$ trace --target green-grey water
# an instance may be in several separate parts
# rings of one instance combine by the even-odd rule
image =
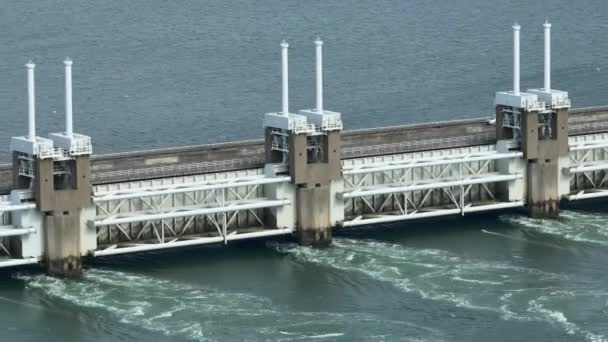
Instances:
[[[227,248],[212,247],[120,257],[94,263],[85,272],[83,279],[78,281],[53,278],[31,270],[6,273],[0,284],[0,321],[7,336],[20,341],[119,341],[142,340],[167,341],[297,341],[301,340],[384,341],[606,341],[608,334],[607,258],[608,254],[608,214],[601,211],[566,210],[557,221],[529,219],[518,213],[427,223],[420,223],[342,232],[326,250],[301,247],[289,241],[248,242]]]
[[[605,0],[565,1],[330,1],[99,1],[3,1],[0,7],[0,138],[7,148],[0,152],[0,161],[7,161],[9,136],[25,133],[25,62],[31,57],[37,64],[38,129],[41,134],[63,129],[62,58],[74,58],[75,130],[92,136],[97,153],[261,137],[261,114],[279,109],[279,41],[285,37],[291,44],[290,66],[292,108],[310,107],[313,102],[313,39],[320,34],[325,42],[326,108],[342,112],[347,128],[357,128],[491,115],[494,91],[511,87],[511,24],[517,20],[522,26],[522,88],[539,87],[542,81],[542,23],[547,15],[553,23],[553,87],[570,91],[575,107],[608,104],[608,4]],[[88,265],[81,281],[50,278],[34,268],[0,272],[0,325],[3,341],[370,341],[608,341],[608,211],[601,205],[564,211],[560,220],[533,220],[518,212],[431,222],[414,222],[338,232],[330,249],[303,248],[288,240],[258,241],[96,260]]]

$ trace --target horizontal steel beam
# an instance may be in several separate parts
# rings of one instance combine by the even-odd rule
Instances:
[[[12,204],[4,202],[2,202],[4,203],[0,203],[0,212],[23,211],[21,210],[24,210],[33,209],[37,207],[35,203],[14,204]]]
[[[292,179],[289,177],[257,177],[254,179],[241,179],[235,178],[213,183],[206,182],[204,183],[186,183],[163,186],[145,187],[140,188],[96,193],[93,199],[96,202],[127,199],[152,196],[190,192],[199,191],[204,191],[235,187],[261,185],[268,184],[289,182]]]
[[[518,201],[516,202],[508,202],[466,207],[462,210],[458,208],[448,209],[440,209],[427,212],[418,212],[410,214],[400,215],[381,215],[380,217],[366,218],[356,220],[346,221],[342,223],[342,227],[347,227],[376,224],[394,222],[408,220],[428,218],[461,214],[484,211],[497,210],[511,208],[524,207],[524,201]]]
[[[362,164],[360,165],[343,168],[343,174],[345,175],[367,173],[413,168],[434,166],[492,160],[520,158],[524,156],[522,152],[501,153],[490,152],[492,153],[476,154],[466,155],[468,154],[447,156],[437,158],[417,159],[379,163]]]
[[[271,230],[264,230],[255,232],[241,233],[240,234],[235,232],[227,235],[225,240],[223,236],[208,237],[204,237],[186,240],[154,244],[144,244],[135,246],[123,247],[117,247],[100,250],[94,252],[95,257],[148,251],[167,249],[181,247],[200,245],[218,243],[228,241],[257,238],[291,234],[294,229],[273,229]]]
[[[602,162],[595,162],[583,164],[576,167],[573,167],[569,169],[570,173],[581,173],[595,171],[607,170],[608,168],[608,160],[606,160]]]
[[[259,200],[255,202],[243,204],[230,204],[220,207],[189,209],[176,209],[173,211],[165,213],[137,214],[123,217],[107,218],[94,221],[94,226],[102,226],[138,222],[149,221],[192,216],[197,216],[213,214],[227,212],[277,207],[290,204],[290,200]]]
[[[568,199],[572,201],[575,200],[581,200],[586,199],[599,198],[608,197],[608,190],[597,190],[589,189],[590,192],[580,192],[576,194],[572,194],[568,196]]]
[[[0,238],[3,237],[17,236],[26,235],[33,233],[35,233],[35,229],[33,228],[17,228],[13,226],[0,225]]]
[[[572,151],[579,151],[597,149],[604,148],[608,148],[608,141],[606,140],[598,140],[594,141],[585,141],[576,143],[569,146],[569,150]]]
[[[437,180],[435,181],[431,180],[422,184],[395,186],[387,186],[365,190],[356,190],[343,193],[344,198],[349,198],[369,196],[396,193],[424,190],[443,188],[458,186],[499,182],[510,181],[522,178],[521,174],[502,175],[498,174],[490,174],[492,175],[470,177],[459,180],[451,180],[445,181]]]
[[[33,258],[13,259],[0,259],[0,268],[19,266],[25,265],[36,264],[39,262],[38,258],[35,258],[31,257]]]

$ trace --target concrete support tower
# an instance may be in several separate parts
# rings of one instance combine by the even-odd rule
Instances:
[[[81,274],[81,256],[91,242],[86,240],[91,238],[90,234],[83,238],[83,232],[86,232],[86,215],[91,215],[92,203],[91,195],[90,158],[92,150],[90,137],[73,133],[72,126],[72,84],[71,71],[72,61],[65,60],[66,117],[66,132],[50,134],[50,140],[35,136],[34,64],[30,62],[26,65],[28,70],[28,101],[29,133],[27,137],[13,137],[11,141],[15,179],[14,186],[17,190],[30,189],[38,209],[43,215],[44,242],[43,243],[44,257],[48,273],[52,275],[75,277]]]
[[[513,140],[518,142],[527,162],[526,193],[529,216],[551,218],[559,216],[559,203],[562,195],[568,194],[568,187],[569,177],[560,172],[561,166],[568,162],[568,110],[570,103],[567,93],[550,89],[550,26],[548,22],[544,24],[545,30],[545,87],[541,89],[530,89],[525,93],[519,91],[519,37],[520,25],[514,25],[514,84],[513,91],[496,93],[496,118],[497,140]]]
[[[316,109],[301,110],[298,114],[289,114],[287,90],[287,43],[282,43],[283,105],[283,113],[269,113],[265,115],[264,124],[265,130],[266,162],[279,172],[288,173],[291,177],[295,192],[295,219],[297,236],[301,244],[319,246],[328,245],[331,241],[331,227],[343,219],[343,211],[341,206],[336,206],[336,193],[341,186],[340,132],[342,128],[341,113],[323,110],[322,57],[322,41],[318,38],[315,42],[316,50]]]

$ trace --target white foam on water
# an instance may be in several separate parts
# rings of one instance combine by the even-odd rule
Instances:
[[[480,280],[463,278],[459,276],[453,276],[451,279],[453,280],[471,283],[487,285],[502,285],[505,283],[498,281],[494,281]]]
[[[557,236],[567,240],[604,246],[608,246],[608,215],[600,213],[573,211],[562,211],[559,219],[535,219],[520,215],[506,215],[500,216],[500,220],[507,223],[522,227],[529,230]]]
[[[583,330],[579,326],[574,323],[569,321],[563,312],[546,308],[542,303],[547,300],[548,296],[542,296],[540,297],[529,301],[527,310],[531,313],[539,317],[549,323],[561,327],[570,335],[578,334],[585,337],[585,339],[591,342],[608,342],[608,339],[602,335]]]
[[[568,333],[582,336],[592,342],[607,342],[604,336],[581,329],[575,323],[568,320],[562,312],[545,308],[542,303],[543,295],[548,293],[552,299],[569,298],[580,294],[564,288],[562,284],[572,284],[573,280],[568,275],[549,272],[533,268],[520,266],[512,263],[469,259],[441,250],[433,249],[418,249],[405,246],[375,241],[338,238],[334,240],[334,246],[327,249],[317,249],[292,245],[282,251],[292,254],[296,259],[346,271],[362,273],[376,280],[389,283],[405,292],[417,294],[423,299],[446,302],[458,307],[494,312],[500,315],[502,319],[520,321],[540,321],[549,323],[563,329]],[[533,287],[520,287],[531,281],[542,286]],[[594,295],[603,294],[596,291]]]
[[[401,321],[391,321],[371,314],[359,313],[307,312],[291,311],[287,308],[277,306],[266,298],[246,294],[199,287],[193,285],[125,272],[96,269],[86,270],[82,280],[69,280],[54,278],[43,275],[15,275],[26,282],[26,288],[31,291],[42,291],[44,294],[79,306],[103,310],[115,317],[118,321],[170,336],[178,336],[195,341],[212,341],[226,339],[227,328],[225,323],[229,321],[234,339],[265,340],[281,339],[286,340],[326,339],[336,338],[345,334],[331,328],[350,327],[355,321],[362,330],[361,335],[372,334],[379,325],[388,326],[388,331],[397,331],[401,328],[416,335],[435,337],[439,334],[438,330]],[[315,334],[310,334],[310,331],[319,331]]]
[[[292,246],[291,251],[296,258],[348,271],[354,271],[363,273],[377,280],[389,283],[407,292],[417,294],[424,299],[445,301],[460,307],[483,310],[496,311],[501,309],[482,304],[475,303],[468,286],[458,293],[449,289],[441,283],[453,284],[453,280],[468,284],[472,283],[476,285],[498,285],[503,284],[503,278],[490,275],[492,279],[473,279],[480,269],[489,268],[510,268],[506,265],[493,265],[481,262],[473,263],[468,262],[455,255],[440,250],[428,249],[413,249],[398,245],[366,240],[336,239],[334,243],[335,247],[329,250],[322,250],[303,247]],[[357,253],[354,257],[345,257],[351,255]]]
[[[344,336],[344,333],[328,333],[326,334],[312,335],[306,336],[306,338],[315,339],[322,339],[336,337]]]
[[[564,247],[554,244],[547,243],[535,241],[532,241],[524,238],[520,238],[507,234],[491,231],[485,229],[481,229],[481,230],[484,234],[493,235],[499,237],[516,241],[519,241],[524,242],[528,244],[532,244],[559,249],[565,249]]]

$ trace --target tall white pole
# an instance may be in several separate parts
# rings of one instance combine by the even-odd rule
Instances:
[[[513,92],[516,96],[520,94],[520,30],[521,26],[516,23],[513,27],[513,35],[514,39],[513,44],[514,44],[513,59]]]
[[[288,49],[289,45],[286,41],[282,41],[281,45],[282,51],[282,112],[286,117],[289,113],[289,100],[288,77]]]
[[[36,138],[35,119],[35,95],[34,72],[35,65],[31,60],[26,64],[27,72],[27,79],[28,101],[28,139],[34,142]]]
[[[316,48],[316,109],[318,113],[323,113],[323,84],[322,49],[323,42],[318,38],[314,41]]]
[[[69,58],[64,61],[65,69],[65,98],[66,132],[66,136],[71,137],[73,136],[73,117],[72,92],[72,72],[71,68],[73,63]]]
[[[548,20],[543,24],[544,30],[544,90],[548,93],[551,89],[551,45],[550,38],[551,34],[550,32],[551,28],[551,24]]]

